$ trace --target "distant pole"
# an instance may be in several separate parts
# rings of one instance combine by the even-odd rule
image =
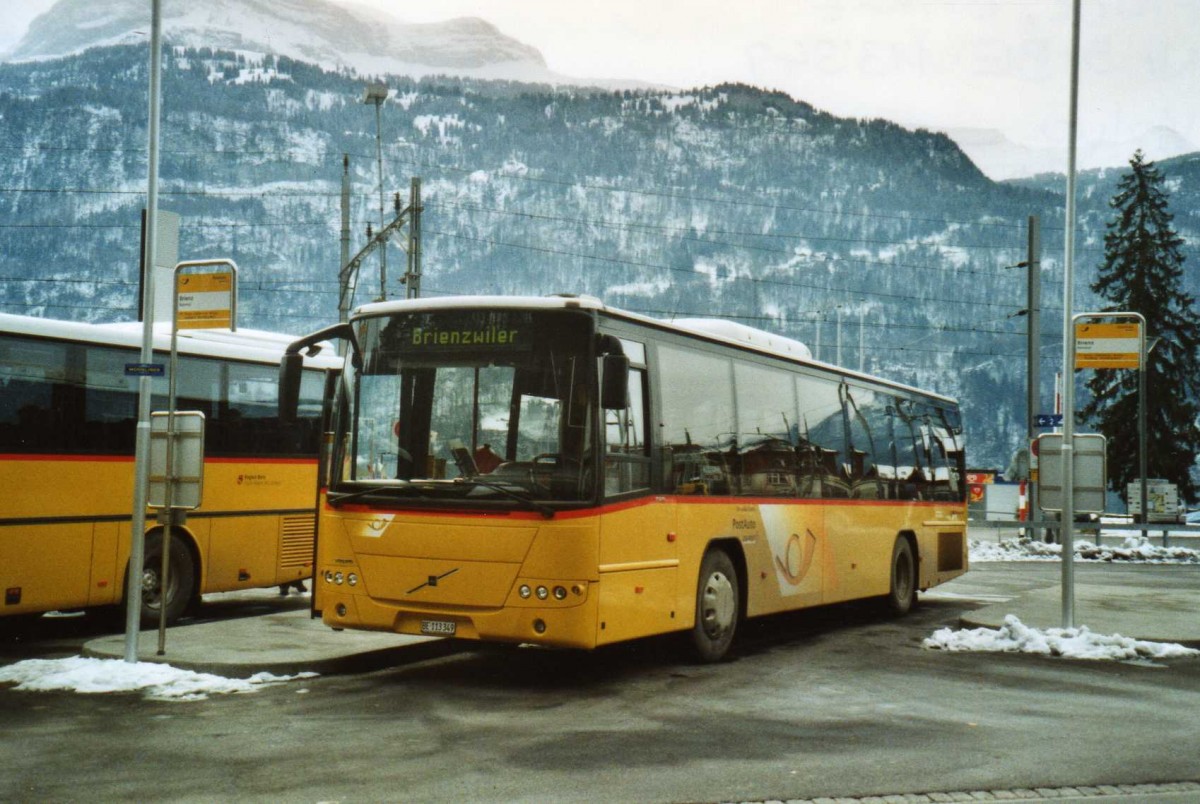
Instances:
[[[130,553],[125,590],[127,608],[124,660],[130,663],[137,662],[138,640],[142,599],[142,587],[151,434],[151,409],[152,393],[151,378],[144,370],[138,378],[138,418],[136,426],[133,506],[130,539]],[[156,257],[161,85],[161,0],[152,0],[152,11],[149,66],[150,76],[148,138],[148,186],[142,308],[144,312],[140,361],[144,367],[153,362],[154,306],[153,274]],[[159,597],[165,601],[165,587]]]
[[[860,373],[864,372],[865,361],[864,360],[864,329],[865,307],[860,307],[859,316],[859,331],[858,354],[858,370]]]
[[[422,209],[421,202],[421,178],[413,177],[411,181],[409,217],[408,260],[409,266],[406,281],[406,298],[415,299],[420,297],[421,267],[420,214]]]
[[[382,159],[381,120],[381,107],[382,101],[375,102],[377,137],[377,166],[379,199],[380,231],[385,227],[385,206]],[[386,300],[386,243],[382,243],[379,250],[380,260],[380,300]]]
[[[836,309],[836,363],[839,367],[843,365],[842,358],[842,314],[841,305],[838,305]]]
[[[1072,23],[1068,160],[1066,202],[1066,218],[1063,310],[1064,319],[1063,334],[1064,346],[1062,472],[1063,498],[1061,517],[1062,573],[1062,620],[1064,628],[1074,628],[1073,520],[1074,512],[1073,442],[1075,425],[1075,343],[1073,322],[1075,229],[1076,225],[1076,152],[1078,117],[1079,44],[1080,40],[1080,0],[1073,0]]]
[[[389,91],[384,83],[371,83],[364,89],[363,104],[374,104],[376,113],[378,190],[379,196],[379,227],[382,232],[386,226],[384,183],[382,161],[381,106],[388,99]],[[380,293],[379,300],[386,300],[386,242],[380,244],[379,250],[380,260]]]
[[[1040,406],[1040,294],[1041,273],[1040,268],[1040,226],[1038,216],[1028,216],[1027,268],[1027,429],[1028,449],[1038,434],[1034,421]],[[1027,484],[1028,490],[1028,511],[1037,512],[1037,484],[1031,482]]]
[[[339,272],[349,262],[350,256],[351,230],[350,223],[350,205],[351,187],[349,169],[349,154],[343,154],[343,173],[341,189],[341,230]],[[339,311],[342,323],[347,320],[344,311]],[[344,348],[345,341],[340,341]]]

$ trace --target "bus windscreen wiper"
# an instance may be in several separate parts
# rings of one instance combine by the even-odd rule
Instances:
[[[414,485],[409,481],[401,479],[389,480],[386,484],[372,485],[366,488],[344,493],[338,492],[329,492],[327,496],[330,505],[340,505],[350,501],[377,493],[385,493],[406,490]]]
[[[527,505],[541,514],[548,519],[553,518],[555,511],[549,506],[539,502],[526,492],[515,489],[498,482],[485,480],[477,476],[472,477],[461,477],[455,478],[454,483],[483,487],[495,491]]]

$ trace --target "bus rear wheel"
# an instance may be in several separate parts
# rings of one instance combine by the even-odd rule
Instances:
[[[894,544],[891,561],[890,582],[890,591],[886,598],[887,608],[896,615],[905,615],[915,606],[917,590],[916,562],[910,541],[905,536],[898,536]]]
[[[142,574],[141,620],[144,627],[156,627],[160,620],[160,611],[165,597],[167,624],[174,623],[183,613],[191,601],[195,586],[195,568],[191,553],[178,535],[172,536],[167,587],[164,595],[161,580],[163,540],[161,533],[153,533],[146,536]]]
[[[733,562],[724,550],[714,549],[706,553],[702,562],[697,585],[695,621],[692,631],[693,646],[700,661],[707,663],[717,662],[725,656],[735,634],[740,614],[740,594],[738,578]]]

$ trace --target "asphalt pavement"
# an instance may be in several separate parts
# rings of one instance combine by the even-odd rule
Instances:
[[[247,677],[258,672],[288,674],[309,671],[325,674],[358,672],[417,661],[454,652],[463,646],[453,641],[376,632],[334,631],[310,616],[307,609],[290,609],[254,616],[183,625],[167,629],[165,655],[157,655],[158,631],[145,631],[140,635],[137,656],[140,661],[166,662],[176,667],[231,677]],[[1076,579],[1073,600],[1073,624],[1100,634],[1117,634],[1130,638],[1200,647],[1200,588],[1164,588],[1147,585]],[[1025,625],[1037,628],[1061,627],[1064,623],[1062,586],[1058,583],[1019,592],[1002,602],[995,602],[961,614],[961,626],[999,628],[1009,614],[1017,616]],[[118,634],[93,639],[84,645],[84,655],[103,658],[124,658],[126,635]]]
[[[158,630],[146,630],[139,633],[136,654],[139,661],[159,662],[183,669],[237,678],[265,672],[281,675],[309,672],[328,674],[357,672],[408,663],[446,654],[459,648],[453,643],[442,639],[363,631],[335,631],[312,617],[307,609],[290,609],[254,616],[175,626],[166,630],[164,654],[158,655]],[[92,640],[84,644],[83,655],[98,658],[125,658],[126,634],[113,634]]]

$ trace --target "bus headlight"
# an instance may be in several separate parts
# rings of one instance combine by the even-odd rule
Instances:
[[[358,580],[358,576],[354,573],[350,573],[347,577],[347,581],[348,585],[352,587],[357,586]]]
[[[536,590],[536,595],[539,600],[547,600],[549,593],[548,589],[544,586],[538,586]]]
[[[532,592],[531,587],[526,584],[522,584],[519,588],[519,594],[522,599],[527,599],[531,596]]]
[[[560,601],[565,599],[567,595],[567,591],[564,587],[560,586],[556,586],[553,590],[553,595],[555,599]]]

